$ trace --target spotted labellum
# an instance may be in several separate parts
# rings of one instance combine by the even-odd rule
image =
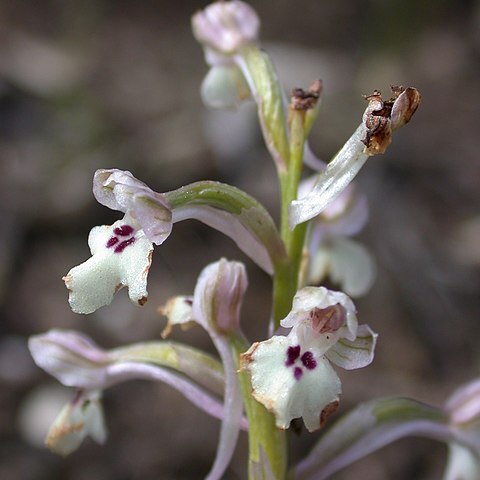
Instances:
[[[304,287],[294,298],[292,310],[286,318],[281,321],[281,326],[291,329],[286,336],[276,335],[265,341],[254,343],[250,349],[242,355],[241,361],[242,369],[250,373],[254,398],[275,414],[277,427],[284,429],[288,428],[292,419],[302,417],[309,432],[317,430],[336,409],[341,391],[341,383],[330,362],[347,369],[354,369],[366,366],[372,362],[377,335],[366,325],[358,326],[355,306],[349,298],[341,292],[330,291],[323,287]]]

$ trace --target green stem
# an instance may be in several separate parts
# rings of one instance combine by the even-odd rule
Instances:
[[[276,269],[274,279],[273,305],[275,328],[279,326],[280,320],[286,316],[290,310],[293,297],[297,289],[306,229],[306,224],[299,225],[293,231],[289,229],[288,212],[289,204],[296,199],[303,163],[303,158],[305,139],[305,111],[291,109],[289,118],[290,146],[288,168],[286,173],[280,173],[281,201],[281,236],[286,248],[289,261],[288,265]]]
[[[303,154],[306,132],[305,110],[290,109],[288,127],[286,126],[281,88],[272,65],[267,55],[254,46],[242,49],[239,65],[248,80],[258,105],[259,118],[266,144],[277,166],[281,193],[281,240],[285,246],[284,255],[275,255],[273,287],[273,308],[274,328],[278,327],[281,319],[285,317],[291,309],[292,301],[297,289],[306,229],[306,225],[301,225],[290,231],[288,209],[291,202],[296,199],[303,163]],[[255,473],[255,465],[262,461],[262,451],[266,456],[275,479],[281,480],[285,479],[287,462],[286,445],[286,434],[275,426],[275,417],[252,397],[250,377],[245,373],[239,373],[239,379],[245,404],[245,408],[249,423],[249,480],[257,480],[260,475]],[[245,352],[249,346],[242,338],[237,337],[231,341],[237,361],[240,353]],[[309,129],[312,118],[308,119]]]
[[[245,372],[239,372],[239,381],[244,401],[245,409],[249,424],[249,465],[248,469],[249,473],[248,480],[260,480],[255,472],[255,463],[262,463],[262,451],[266,456],[269,467],[275,479],[282,480],[285,478],[287,466],[287,452],[286,433],[276,427],[274,416],[255,400],[251,394],[252,389],[249,374]],[[231,344],[234,354],[234,358],[237,363],[238,368],[240,355],[250,347],[248,343],[241,335],[231,336]],[[263,476],[259,478],[267,478]]]

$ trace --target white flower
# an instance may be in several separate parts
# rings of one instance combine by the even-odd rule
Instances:
[[[218,396],[225,384],[222,366],[211,357],[193,348],[167,342],[148,342],[130,345],[116,349],[107,351],[100,348],[89,338],[75,331],[52,330],[44,334],[36,335],[30,338],[28,343],[31,354],[36,364],[63,384],[77,389],[77,394],[74,399],[66,405],[50,429],[47,439],[47,446],[57,453],[66,455],[78,447],[83,439],[89,435],[99,442],[103,442],[105,435],[103,415],[99,402],[99,392],[116,384],[133,379],[144,379],[161,381],[176,389],[195,405],[212,416],[222,419],[229,429],[237,435],[240,428],[247,429],[247,422],[242,416],[242,404],[240,395],[235,399],[227,399],[228,389],[226,391],[226,408],[219,401]],[[237,422],[230,413],[235,403],[239,403],[236,411],[238,415]],[[230,375],[236,382],[236,372],[232,365]],[[233,452],[236,436],[231,447]]]
[[[352,301],[342,292],[330,291],[322,287],[306,287],[295,294],[291,313],[280,323],[284,327],[292,327],[287,336],[275,336],[263,342],[255,343],[241,358],[242,369],[250,372],[254,398],[275,414],[277,427],[287,429],[292,419],[302,417],[308,430],[313,431],[321,427],[329,416],[337,409],[342,384],[328,360],[346,369],[361,368],[371,363],[377,335],[366,325],[358,326],[355,307]]]
[[[201,96],[204,103],[207,107],[222,109],[238,108],[241,102],[251,97],[251,93],[247,81],[238,67],[233,65],[218,65],[211,68],[202,82],[201,89]]]
[[[69,290],[69,302],[73,311],[77,313],[88,314],[103,306],[110,304],[116,292],[124,287],[128,287],[130,300],[137,305],[143,305],[147,300],[148,294],[146,289],[148,272],[150,267],[154,243],[159,245],[168,237],[172,229],[172,211],[164,196],[153,191],[127,171],[113,170],[98,170],[94,177],[93,191],[97,200],[108,207],[125,213],[124,218],[109,226],[94,227],[90,232],[88,242],[92,257],[80,265],[71,269],[64,278],[66,286]]]
[[[101,444],[105,442],[107,434],[104,420],[103,411],[100,400],[101,396],[99,392],[95,391],[84,392],[79,389],[71,402],[64,407],[50,428],[45,441],[47,447],[55,453],[65,456],[76,450],[87,436],[91,437],[97,442]]]
[[[138,305],[143,305],[147,299],[146,282],[153,246],[162,244],[171,234],[173,223],[194,218],[228,236],[254,261],[269,274],[273,273],[274,263],[283,259],[286,254],[283,243],[273,221],[267,211],[254,199],[235,187],[212,181],[197,182],[166,193],[156,193],[128,171],[112,170],[97,170],[94,178],[93,193],[100,204],[125,213],[124,218],[111,226],[95,227],[90,234],[89,241],[92,257],[81,265],[72,269],[64,278],[67,287],[70,291],[70,305],[76,313],[90,313],[111,302],[114,295],[120,288],[127,286],[131,300]]]
[[[113,169],[107,170],[103,169],[95,172],[93,184],[93,193],[98,202],[114,210],[129,213],[131,218],[136,221],[150,241],[158,246],[168,238],[172,230],[172,210],[164,195],[153,191],[145,184],[136,178],[128,171]]]
[[[308,283],[318,285],[328,276],[333,283],[341,287],[342,291],[353,297],[358,297],[366,294],[373,284],[376,270],[374,259],[365,247],[356,240],[348,238],[360,232],[368,220],[368,206],[366,197],[351,184],[335,199],[312,221],[307,242],[309,255],[308,270]],[[309,179],[300,186],[305,193],[313,187],[313,179]]]

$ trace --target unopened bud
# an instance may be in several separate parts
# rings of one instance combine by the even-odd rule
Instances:
[[[257,40],[260,23],[259,19],[255,11],[247,4],[238,0],[231,1],[220,1],[213,3],[195,14],[192,18],[192,27],[195,38],[203,45],[212,48],[225,54],[233,54],[246,44],[254,42]]]
[[[236,330],[239,326],[240,316],[240,310],[244,294],[247,287],[247,278],[244,265],[238,262],[230,262],[222,258],[221,260],[206,267],[202,272],[197,283],[194,295],[193,306],[193,317],[197,319],[203,316],[208,323],[216,330],[227,332]]]

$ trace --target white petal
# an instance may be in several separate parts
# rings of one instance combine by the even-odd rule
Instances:
[[[378,335],[372,331],[368,325],[359,325],[357,332],[357,337],[353,342],[346,339],[341,339],[326,353],[326,357],[332,362],[341,367],[348,370],[362,368],[370,364],[373,360],[376,343]]]
[[[331,250],[327,247],[324,246],[317,249],[315,253],[311,258],[309,268],[308,281],[312,284],[319,284],[327,277],[330,270]]]
[[[365,125],[361,124],[335,157],[328,165],[324,172],[319,175],[318,182],[310,193],[303,198],[292,202],[289,207],[290,225],[292,229],[297,225],[311,219],[316,216],[326,208],[328,204],[336,198],[350,183],[368,158],[368,154],[364,153],[365,146],[362,142],[366,134],[366,130]]]
[[[443,480],[478,480],[480,477],[480,457],[470,449],[458,443],[451,443],[449,446],[449,451],[447,467],[444,475]]]
[[[116,169],[100,169],[95,172],[93,183],[93,193],[97,201],[101,204],[118,211],[126,212],[129,207],[131,197],[133,193],[142,190],[150,190],[145,184],[137,179],[128,171],[124,171]]]
[[[214,108],[227,109],[238,108],[242,101],[248,99],[251,95],[249,87],[243,75],[236,65],[228,66],[222,65],[211,68],[204,79],[201,86],[201,96],[204,103],[207,107]]]
[[[99,443],[104,443],[107,434],[100,400],[100,396],[98,392],[90,392],[86,394],[78,394],[71,402],[66,405],[50,428],[46,440],[47,447],[54,452],[63,455],[67,455],[76,450],[86,437],[90,436]]]
[[[152,191],[137,193],[133,196],[129,212],[138,222],[146,236],[151,242],[160,245],[168,238],[171,233],[173,225],[171,208],[161,194]]]
[[[221,260],[210,264],[202,270],[195,288],[193,306],[193,316],[207,331],[211,329],[223,332],[238,331],[240,318],[240,310],[247,285],[247,278],[244,265],[240,262],[228,261],[222,258]]]
[[[124,286],[128,287],[130,300],[138,305],[143,305],[146,301],[148,294],[146,289],[148,272],[151,262],[151,255],[153,251],[153,245],[146,237],[142,230],[136,230],[129,236],[118,236],[118,243],[109,248],[107,245],[110,239],[115,236],[114,229],[121,228],[132,220],[127,215],[124,220],[120,220],[109,226],[93,227],[89,237],[89,245],[93,256],[82,264],[70,270],[64,278],[65,284],[70,291],[69,300],[72,310],[77,313],[89,314],[101,307],[110,304],[115,293]],[[114,252],[122,242],[127,241],[133,237],[134,241],[119,252]]]
[[[334,238],[329,244],[322,247],[318,250],[312,260],[310,275],[310,281],[313,283],[318,283],[328,274],[332,282],[338,285],[349,295],[353,297],[359,297],[367,293],[371,287],[375,278],[376,270],[374,260],[366,248],[359,243],[349,239],[343,238]]]
[[[137,221],[149,240],[158,245],[164,242],[171,232],[172,228],[172,214],[170,206],[166,200],[164,195],[153,191],[145,184],[136,178],[128,171],[113,169],[109,170],[97,170],[94,177],[93,186],[93,193],[98,202],[112,209],[127,212],[130,217]]]
[[[276,425],[280,428],[288,428],[292,419],[302,417],[309,431],[313,431],[321,427],[321,413],[331,404],[337,402],[341,389],[340,380],[326,359],[313,353],[316,365],[313,369],[309,369],[294,365],[286,366],[287,350],[292,344],[288,337],[275,336],[268,340],[254,344],[242,357],[242,368],[250,372],[254,398],[261,403],[269,410],[273,412],[276,418]],[[302,368],[302,374],[299,378],[295,378],[295,368]]]

